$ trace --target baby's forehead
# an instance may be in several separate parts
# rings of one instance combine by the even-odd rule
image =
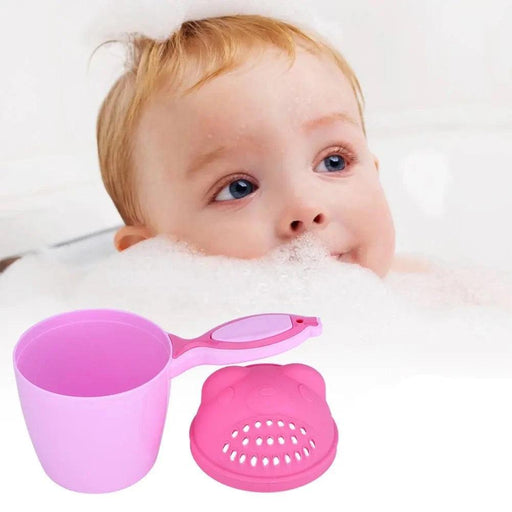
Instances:
[[[136,152],[167,154],[178,145],[188,146],[179,151],[194,153],[198,146],[205,149],[221,146],[232,149],[235,145],[261,147],[271,145],[274,149],[283,146],[280,142],[293,136],[298,140],[306,140],[298,136],[308,127],[318,121],[318,126],[325,126],[337,116],[338,121],[343,121],[359,137],[365,137],[354,92],[348,79],[333,62],[306,52],[298,52],[293,65],[282,53],[270,52],[249,60],[230,72],[220,74],[188,92],[184,86],[194,85],[202,76],[202,72],[195,70],[177,93],[164,87],[143,113],[136,132]]]
[[[203,91],[208,91],[212,89],[217,93],[239,86],[248,85],[260,86],[260,89],[272,91],[273,86],[286,82],[288,96],[293,97],[305,84],[314,85],[318,88],[328,88],[330,84],[335,83],[354,92],[344,71],[335,63],[334,59],[326,54],[318,52],[314,53],[298,46],[293,57],[287,54],[281,49],[270,46],[264,48],[254,49],[235,60],[228,66],[218,66],[211,64],[200,63],[193,59],[188,58],[179,78],[168,74],[163,76],[158,87],[153,91],[152,96],[167,100],[179,100]]]
[[[290,68],[290,62],[281,55],[272,55],[256,60],[249,61],[230,72],[220,74],[188,92],[182,89],[176,93],[163,90],[152,106],[153,113],[179,117],[186,125],[187,121],[216,126],[220,119],[230,123],[236,120],[243,126],[266,120],[285,121],[282,116],[288,116],[296,120],[298,124],[302,124],[313,118],[340,110],[357,120],[359,114],[356,96],[348,79],[333,63],[314,55],[299,53]],[[197,74],[188,83],[197,78]]]

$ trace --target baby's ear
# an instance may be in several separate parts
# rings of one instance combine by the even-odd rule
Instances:
[[[379,171],[379,160],[377,156],[372,153],[372,157],[374,161],[374,162],[377,172]]]
[[[139,242],[152,237],[151,231],[145,226],[141,225],[122,226],[116,233],[114,239],[114,244],[117,250],[120,252],[126,249]]]

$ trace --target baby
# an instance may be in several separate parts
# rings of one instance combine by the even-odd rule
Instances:
[[[114,245],[120,251],[157,234],[166,234],[205,253],[255,259],[307,232],[314,234],[334,259],[364,266],[383,278],[390,269],[419,270],[421,266],[396,263],[394,226],[387,200],[379,181],[379,161],[368,147],[363,116],[364,99],[357,77],[342,55],[316,34],[307,33],[286,22],[257,15],[233,15],[184,22],[167,40],[157,41],[138,35],[131,37],[131,68],[116,81],[103,103],[97,119],[97,140],[101,173],[106,188],[125,224],[115,235]]]

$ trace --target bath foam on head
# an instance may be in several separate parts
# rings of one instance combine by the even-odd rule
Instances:
[[[305,26],[321,31],[330,28],[326,33],[332,33],[333,37],[340,39],[340,25],[329,26],[329,15],[324,12],[322,19],[318,15],[318,3],[307,0],[299,2],[277,2],[271,0],[126,0],[121,3],[114,0],[99,3],[83,36],[84,40],[93,46],[112,38],[119,37],[126,33],[135,32],[157,40],[163,40],[183,22],[211,17],[234,15],[258,15],[279,18],[288,22]]]

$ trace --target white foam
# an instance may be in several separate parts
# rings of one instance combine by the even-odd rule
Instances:
[[[384,281],[367,269],[333,260],[313,237],[306,236],[281,247],[259,260],[242,260],[219,256],[204,256],[161,235],[87,265],[65,262],[61,256],[71,249],[62,248],[26,257],[12,265],[0,278],[2,324],[7,326],[8,342],[3,347],[10,351],[20,333],[41,318],[67,310],[85,308],[117,308],[141,314],[170,332],[183,337],[198,336],[216,325],[241,316],[270,312],[282,312],[320,316],[325,327],[322,337],[306,343],[289,354],[278,356],[279,361],[295,361],[336,367],[348,372],[391,368],[407,373],[421,372],[483,374],[510,373],[510,336],[512,332],[512,287],[503,274],[448,265],[438,265],[433,272],[421,275],[390,274]]]

